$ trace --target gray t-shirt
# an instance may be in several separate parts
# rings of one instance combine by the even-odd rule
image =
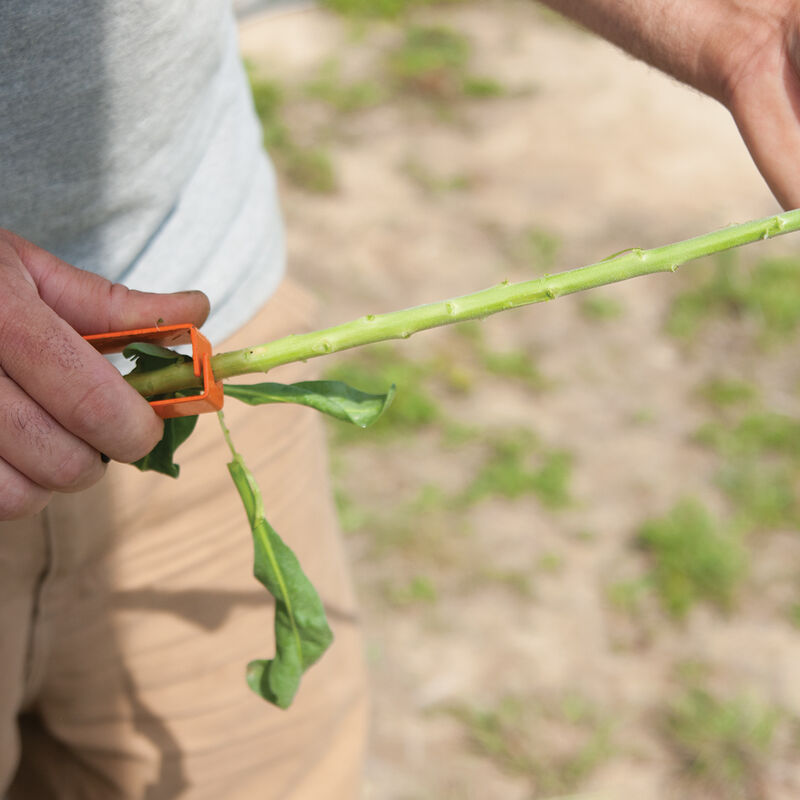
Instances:
[[[75,0],[5,0],[0,7],[0,224],[74,264],[139,289],[160,292],[199,287],[212,300],[212,315],[204,330],[217,342],[247,321],[276,288],[284,270],[284,240],[273,171],[261,148],[261,135],[238,53],[236,28],[229,2],[218,0]]]

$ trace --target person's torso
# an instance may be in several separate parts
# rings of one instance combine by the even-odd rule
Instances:
[[[234,314],[221,308],[239,297],[265,299],[283,271],[282,241],[272,173],[260,150],[260,138],[238,56],[235,25],[229,5],[224,2],[91,0],[67,3],[54,0],[7,0],[0,11],[0,224],[75,264],[135,287],[159,291],[199,287],[211,294],[216,313]],[[218,330],[224,334],[236,326],[231,319]]]

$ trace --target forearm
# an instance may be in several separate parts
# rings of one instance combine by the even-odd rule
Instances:
[[[791,0],[541,0],[544,4],[577,21],[636,57],[725,103],[739,72],[746,65],[749,55],[757,50],[760,39],[766,41],[792,5]]]

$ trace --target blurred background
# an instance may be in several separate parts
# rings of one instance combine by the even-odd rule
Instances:
[[[375,698],[366,800],[585,798],[797,798],[800,794],[800,503],[800,365],[796,357],[800,316],[800,239],[789,237],[683,267],[677,274],[646,277],[488,319],[326,359],[320,368],[365,390],[398,386],[396,404],[373,430],[329,428],[337,501],[363,609]],[[620,53],[529,0],[329,0],[321,4],[241,1],[239,30],[266,142],[279,171],[288,230],[290,270],[321,299],[321,326],[579,266],[632,246],[655,246],[777,211],[724,109]]]

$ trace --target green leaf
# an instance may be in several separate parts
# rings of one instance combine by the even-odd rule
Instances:
[[[174,454],[176,450],[192,433],[197,421],[197,415],[193,416],[181,417],[164,420],[164,430],[162,438],[152,451],[142,458],[132,464],[142,471],[155,471],[175,478],[179,476],[180,466],[174,462]]]
[[[134,342],[127,346],[122,353],[125,358],[136,362],[133,373],[143,373],[163,368],[169,364],[184,361],[191,361],[191,357],[158,345],[146,342]]]
[[[315,589],[303,572],[295,555],[265,519],[261,495],[255,480],[238,453],[234,453],[233,461],[228,464],[229,471],[243,502],[251,528],[254,545],[254,574],[275,599],[275,656],[272,660],[261,659],[250,662],[247,668],[247,682],[251,689],[264,699],[284,709],[289,707],[297,691],[303,673],[320,658],[332,641],[333,635],[328,625],[322,603]]]
[[[132,464],[142,471],[155,471],[175,478],[179,477],[180,467],[174,460],[174,452],[193,433],[197,420],[196,416],[172,418],[164,420],[164,431],[161,439],[151,452]],[[137,362],[131,373],[143,373],[162,368],[168,364],[183,361],[192,361],[190,357],[161,346],[146,342],[133,342],[123,350],[123,357]],[[173,397],[189,396],[197,392],[190,390],[176,392],[165,395],[159,395],[157,399]]]
[[[386,394],[368,394],[339,381],[306,381],[287,385],[269,382],[252,385],[224,384],[224,390],[226,395],[236,398],[251,405],[258,405],[270,403],[294,403],[308,406],[338,419],[363,427],[373,424],[391,404],[395,391],[393,384]]]

